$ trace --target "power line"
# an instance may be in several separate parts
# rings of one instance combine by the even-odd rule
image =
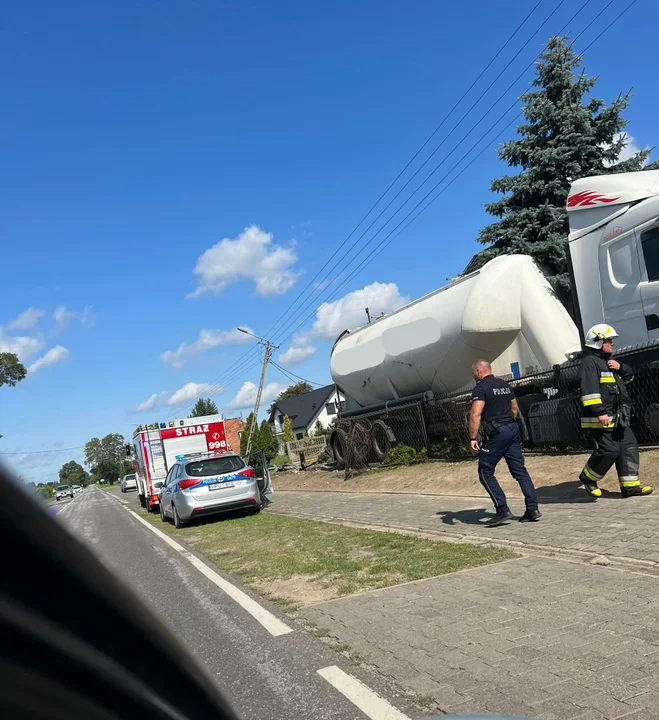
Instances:
[[[295,379],[306,382],[311,385],[315,385],[319,387],[324,387],[325,385],[320,383],[314,382],[302,377],[295,374],[283,368],[278,364],[274,361],[272,359],[269,363],[278,369],[286,376],[295,383]]]
[[[66,448],[56,449],[37,451],[13,452],[0,452],[0,456],[23,455],[43,454],[48,453],[67,452],[75,450],[83,449],[85,445],[81,446]]]

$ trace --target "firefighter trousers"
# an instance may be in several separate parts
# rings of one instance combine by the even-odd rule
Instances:
[[[639,474],[639,450],[637,441],[630,427],[616,427],[612,429],[593,429],[588,432],[595,444],[595,449],[585,466],[580,476],[580,480],[585,483],[598,483],[615,463],[621,489],[630,488],[640,485]]]

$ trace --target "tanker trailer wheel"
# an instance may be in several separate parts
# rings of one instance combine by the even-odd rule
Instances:
[[[349,464],[351,469],[355,469],[366,468],[368,464],[371,447],[370,434],[366,427],[361,422],[356,422],[352,427],[350,436],[352,455]]]
[[[341,429],[337,429],[333,431],[330,440],[330,447],[338,470],[345,470],[345,459],[348,441],[347,433]]]
[[[397,440],[391,427],[381,420],[377,420],[372,423],[370,434],[371,447],[373,454],[378,462],[382,463],[392,446]]]

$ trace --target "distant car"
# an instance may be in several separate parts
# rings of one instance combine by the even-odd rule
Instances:
[[[246,464],[240,455],[233,453],[209,453],[181,458],[172,466],[160,491],[160,509],[161,519],[165,522],[171,517],[176,528],[180,528],[196,517],[239,509],[249,509],[255,513],[260,512],[262,505],[261,495],[257,481],[255,470]]]
[[[80,494],[83,492],[83,488],[79,485],[74,485],[73,487],[72,485],[72,490],[73,496]]]
[[[136,474],[126,474],[121,481],[120,485],[120,489],[123,494],[129,490],[137,490]]]
[[[56,502],[64,498],[68,497],[73,498],[73,491],[70,485],[60,485],[56,490]]]

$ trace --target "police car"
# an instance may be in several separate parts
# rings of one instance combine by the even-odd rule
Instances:
[[[161,518],[165,523],[170,517],[178,529],[196,517],[227,512],[234,510],[246,509],[258,514],[263,506],[256,470],[245,463],[244,459],[236,453],[218,452],[209,452],[190,455],[179,456],[170,469],[159,495],[159,502]],[[262,470],[267,475],[267,462]]]

